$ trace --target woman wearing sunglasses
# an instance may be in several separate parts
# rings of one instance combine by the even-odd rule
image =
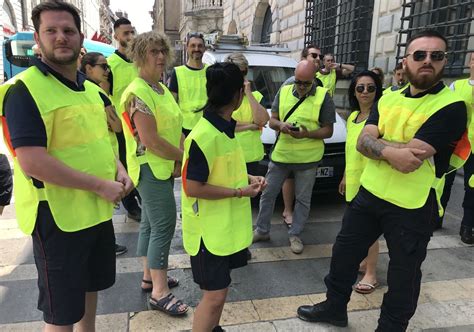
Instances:
[[[81,61],[80,71],[84,73],[88,80],[102,87],[103,84],[108,82],[108,77],[110,73],[110,69],[105,58],[101,53],[95,52],[91,52],[83,54]],[[108,94],[108,92],[104,91],[105,93],[101,96],[105,103],[106,107],[105,109],[109,128],[110,139],[116,155],[118,155],[118,142],[115,134],[122,132],[122,127],[121,122],[109,98],[104,94]]]
[[[339,186],[339,191],[341,195],[345,195],[346,202],[350,202],[356,195],[360,186],[360,177],[368,159],[357,151],[356,146],[358,137],[364,126],[373,105],[382,95],[382,86],[378,75],[371,71],[363,71],[355,76],[352,80],[348,90],[348,97],[352,112],[347,120],[347,136],[345,150],[346,167],[344,175]],[[367,258],[361,264],[360,271],[364,273],[363,277],[354,287],[355,291],[362,294],[368,294],[374,291],[378,284],[376,276],[376,267],[379,249],[378,240],[370,247]]]

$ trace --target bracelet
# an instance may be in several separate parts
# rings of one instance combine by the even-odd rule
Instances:
[[[242,198],[243,194],[242,189],[240,188],[236,188],[239,190],[239,194],[238,198]]]

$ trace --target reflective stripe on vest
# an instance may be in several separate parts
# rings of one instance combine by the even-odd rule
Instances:
[[[75,170],[93,175],[106,180],[114,180],[116,171],[116,161],[110,142],[104,105],[99,93],[99,88],[89,81],[84,82],[85,91],[74,91],[68,88],[50,74],[46,76],[35,67],[31,67],[15,77],[14,80],[2,86],[3,96],[14,81],[20,80],[25,84],[37,106],[45,127],[47,138],[47,153]],[[31,178],[24,173],[16,158],[14,158],[14,182],[16,214],[20,229],[27,234],[31,234],[35,226],[38,205],[40,200],[47,200],[56,224],[62,231],[73,232],[88,228],[111,219],[113,211],[113,205],[96,194],[88,191],[63,187],[44,182],[44,189],[38,189],[34,186]],[[0,104],[4,104],[2,96]]]
[[[345,158],[346,162],[345,169],[345,177],[346,185],[345,198],[347,202],[350,202],[356,195],[360,187],[360,178],[368,159],[356,150],[358,138],[366,122],[366,120],[356,123],[354,122],[361,111],[353,111],[347,120],[347,135],[345,147]]]
[[[111,98],[114,105],[118,110],[120,103],[122,94],[128,86],[138,75],[138,70],[134,63],[128,62],[123,59],[117,54],[114,53],[107,58],[107,62],[111,69],[113,80],[113,92]]]
[[[273,162],[290,163],[303,163],[316,162],[321,160],[324,153],[324,143],[322,139],[303,138],[299,139],[293,138],[291,135],[280,132],[280,136],[272,153],[271,158]],[[328,90],[322,87],[317,87],[316,92],[314,96],[308,96],[293,113],[286,122],[296,124],[296,126],[304,125],[309,132],[320,128],[319,121],[320,110],[326,94]],[[279,118],[282,122],[285,116],[298,101],[298,98],[293,95],[293,84],[281,88],[280,92],[279,107]]]
[[[316,74],[316,77],[320,79],[323,84],[323,87],[327,88],[329,93],[331,97],[334,95],[336,87],[336,82],[337,78],[336,71],[335,69],[332,69],[329,74],[322,74],[319,70]]]
[[[182,115],[174,98],[166,87],[160,83],[160,85],[164,91],[163,96],[156,93],[142,78],[137,78],[132,81],[123,94],[120,107],[120,114],[124,130],[124,134],[126,142],[127,160],[127,164],[128,172],[135,186],[139,184],[140,164],[148,163],[154,176],[160,180],[165,180],[170,178],[173,172],[175,161],[171,160],[165,159],[147,150],[145,151],[145,155],[138,158],[136,154],[137,146],[126,107],[134,95],[143,101],[153,113],[156,123],[158,136],[162,138],[175,147],[179,147],[181,137]]]
[[[199,249],[201,238],[209,251],[214,254],[220,256],[230,255],[249,247],[252,241],[252,219],[249,197],[236,198],[227,198],[212,200],[190,197],[186,193],[186,172],[191,142],[194,140],[202,151],[208,163],[210,171],[207,184],[229,188],[241,188],[248,185],[248,180],[245,162],[242,150],[236,139],[232,139],[217,129],[203,117],[198,123],[185,141],[185,151],[182,180],[183,185],[181,193],[182,201],[182,222],[183,242],[185,250],[192,256],[196,255]]]
[[[236,137],[242,148],[244,153],[245,161],[247,163],[263,160],[264,153],[263,144],[261,140],[261,130],[246,130],[244,131],[236,132]],[[232,116],[237,122],[241,122],[245,124],[249,124],[253,123],[253,115],[249,100],[248,100],[247,96],[244,95],[241,106],[237,110],[233,112]],[[259,103],[263,97],[263,96],[259,91],[254,91],[252,94]]]
[[[207,82],[206,75],[206,70],[208,66],[204,64],[204,68],[200,70],[192,70],[183,65],[175,68],[175,71],[178,83],[178,103],[183,115],[183,128],[191,130],[202,116],[202,112],[195,112],[203,108],[207,101],[206,82]]]
[[[444,175],[438,180],[435,176],[435,166],[432,158],[423,161],[422,165],[416,170],[407,174],[402,173],[391,167],[389,163],[383,160],[375,160],[369,159],[361,177],[361,185],[376,196],[400,207],[410,209],[421,208],[426,202],[431,188],[435,189],[438,202],[440,215],[444,212],[439,202],[444,186]],[[460,100],[449,88],[445,87],[438,94],[427,94],[420,98],[407,98],[403,93],[395,92],[384,95],[378,102],[379,116],[378,128],[382,138],[390,142],[407,143],[413,139],[418,130],[431,116],[444,107]],[[451,160],[457,160],[455,167],[460,167],[463,162],[457,159],[466,155],[465,151],[458,156],[454,156]],[[467,140],[461,140],[459,146],[465,146]]]

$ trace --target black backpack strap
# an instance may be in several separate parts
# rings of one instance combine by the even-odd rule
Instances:
[[[306,96],[305,96],[300,99],[299,99],[297,103],[293,105],[293,106],[290,110],[285,116],[282,122],[286,122],[288,119],[295,111],[304,101],[306,98]],[[280,132],[278,132],[275,141],[273,145],[272,152],[274,148],[275,147],[280,136]]]

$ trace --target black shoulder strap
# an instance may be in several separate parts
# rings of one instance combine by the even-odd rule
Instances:
[[[300,105],[306,98],[306,96],[305,96],[298,100],[298,101],[290,110],[285,116],[283,120],[283,122],[286,122],[288,119]]]

